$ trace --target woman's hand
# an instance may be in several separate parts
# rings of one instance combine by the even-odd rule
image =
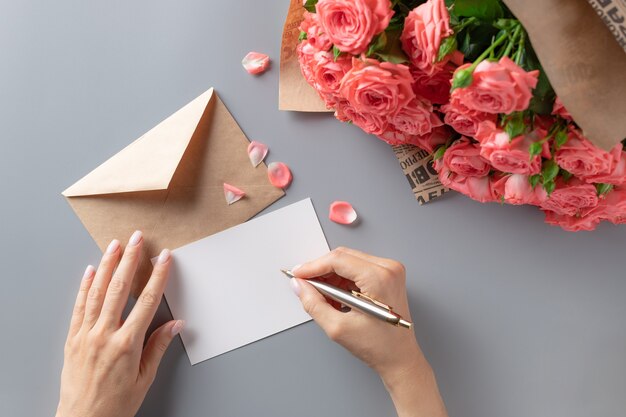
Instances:
[[[412,330],[396,327],[358,311],[341,312],[327,301],[306,279],[319,277],[343,288],[354,288],[371,297],[392,306],[394,311],[407,320],[411,321],[406,292],[404,266],[397,261],[375,257],[352,249],[338,248],[325,256],[297,267],[292,272],[297,277],[292,280],[293,291],[299,296],[304,308],[333,341],[337,342],[378,372],[390,393],[400,416],[425,417],[439,417],[448,416],[440,396],[433,372],[421,351]]]
[[[118,240],[112,241],[103,257],[97,270],[91,266],[86,269],[75,304],[65,348],[64,365],[62,373],[60,400],[56,417],[130,417],[136,414],[154,378],[163,355],[173,338],[182,329],[184,322],[179,320],[166,323],[153,332],[144,347],[145,335],[162,297],[171,261],[170,252],[166,249],[161,252],[150,279],[126,320],[122,321],[122,312],[127,302],[130,288],[142,253],[143,241],[141,232],[134,232],[123,254]]]

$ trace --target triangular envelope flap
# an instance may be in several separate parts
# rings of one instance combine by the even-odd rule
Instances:
[[[177,167],[209,103],[214,95],[212,88],[182,108],[108,160],[63,192],[64,197],[69,197],[167,189]]]

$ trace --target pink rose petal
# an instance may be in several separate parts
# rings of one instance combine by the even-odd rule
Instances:
[[[268,152],[268,147],[264,144],[256,141],[252,141],[249,145],[247,149],[250,161],[254,167],[257,167],[265,158]]]
[[[280,188],[284,188],[288,187],[292,180],[292,175],[290,170],[288,166],[281,162],[273,162],[268,165],[268,176],[270,183],[276,187]]]
[[[349,225],[355,222],[357,218],[357,214],[356,212],[350,203],[343,201],[335,201],[330,205],[329,218],[332,221],[341,224]]]
[[[268,55],[256,52],[250,52],[242,59],[242,64],[248,73],[253,74],[259,74],[265,71],[269,67],[270,60]]]
[[[224,182],[223,186],[225,198],[228,205],[230,205],[240,200],[245,196],[245,192],[229,184],[225,183]]]

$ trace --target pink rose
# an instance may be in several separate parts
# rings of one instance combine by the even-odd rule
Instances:
[[[615,224],[626,224],[626,188],[622,187],[616,187],[614,190],[610,191],[607,195],[600,199],[598,206],[592,210],[590,214],[596,215],[602,219],[607,220]]]
[[[324,33],[340,51],[356,55],[360,54],[365,51],[375,35],[380,33],[386,29],[394,12],[391,8],[391,2],[387,0],[319,0],[316,7],[317,14]]]
[[[531,158],[529,150],[530,145],[546,135],[541,131],[519,136],[511,140],[506,132],[496,129],[489,131],[491,128],[489,123],[482,123],[479,128],[476,137],[481,142],[481,155],[489,160],[493,167],[503,172],[508,173],[530,175],[538,174],[541,170],[541,155],[536,155]],[[548,146],[547,142],[544,142],[544,148]],[[548,152],[550,150],[544,149],[544,152]],[[488,131],[487,135],[484,131]]]
[[[506,203],[514,205],[523,205],[528,204],[538,206],[547,198],[547,194],[543,188],[539,185],[533,188],[530,183],[528,175],[516,174],[515,174],[502,177],[503,185],[503,190],[502,194]]]
[[[443,164],[448,167],[450,171],[461,176],[470,177],[482,177],[488,175],[491,169],[489,161],[480,155],[480,145],[471,142],[468,138],[462,137],[449,147],[445,152],[443,158]]]
[[[316,13],[304,12],[304,19],[300,25],[299,30],[306,33],[306,39],[312,47],[319,51],[327,51],[332,47],[332,43],[329,37],[325,33],[319,23],[318,16]]]
[[[309,85],[314,86],[313,68],[316,63],[315,57],[316,49],[311,46],[306,39],[297,45],[296,50],[302,74]]]
[[[453,34],[453,30],[450,27],[450,18],[444,0],[429,0],[411,11],[407,16],[404,23],[404,28],[400,39],[402,43],[403,50],[407,53],[412,64],[426,74],[431,75],[443,66],[446,61],[436,63],[438,52],[443,39]]]
[[[507,57],[503,57],[497,63],[486,60],[480,62],[474,71],[472,84],[464,88],[458,88],[458,97],[464,105],[473,110],[497,114],[501,113],[508,114],[513,112],[526,110],[532,97],[532,91],[537,84],[539,71],[526,72]],[[456,70],[466,69],[470,64],[465,64]]]
[[[597,183],[605,183],[615,185],[619,185],[626,184],[626,152],[620,152],[620,157],[619,161],[615,164],[610,173],[606,174],[602,174],[595,176],[591,176],[584,179],[587,181]],[[610,152],[613,153],[615,149],[614,150]]]
[[[434,152],[437,147],[444,144],[449,140],[452,135],[452,133],[448,127],[443,125],[433,129],[431,133],[420,136],[413,137],[410,143],[430,153]]]
[[[339,90],[341,82],[346,73],[352,68],[351,59],[344,56],[335,60],[333,54],[329,52],[315,52],[314,59],[314,64],[312,68],[313,87],[323,96],[329,96],[334,97],[339,95]]]
[[[557,181],[557,187],[551,194],[548,199],[542,203],[541,208],[545,210],[552,211],[559,215],[566,215],[571,216],[580,215],[583,211],[591,209],[597,206],[599,202],[595,185],[587,184],[574,177],[567,182]]]
[[[392,145],[399,145],[408,144],[416,146],[431,153],[439,146],[447,143],[451,136],[451,132],[445,125],[433,128],[433,129],[430,133],[422,135],[412,135],[397,130],[391,126],[387,126],[387,128],[383,134],[377,136],[382,140]]]
[[[450,103],[449,103],[441,107],[441,111],[445,114],[444,118],[444,122],[462,135],[472,137],[476,136],[479,126],[486,121],[491,121],[495,127],[497,116],[493,114],[471,110],[464,105],[457,97],[456,92],[458,89],[453,92]]]
[[[413,86],[413,90],[418,97],[422,97],[435,104],[444,104],[448,102],[450,97],[451,80],[454,67],[452,64],[448,63],[445,67],[431,75],[423,72],[411,66],[411,73],[414,79]]]
[[[582,231],[590,231],[594,230],[601,220],[599,217],[593,215],[583,216],[573,216],[556,213],[548,210],[549,211],[545,211],[545,222],[548,224],[562,227],[564,230],[573,232]]]
[[[341,94],[358,112],[376,114],[382,117],[388,117],[396,114],[411,102],[416,97],[411,87],[412,79],[408,66],[369,59],[361,60],[354,58],[352,68],[343,78],[340,89]]]
[[[370,113],[364,113],[360,112],[354,108],[351,103],[345,100],[342,100],[337,103],[335,115],[338,120],[345,122],[351,122],[367,133],[377,135],[382,135],[387,128],[387,123],[386,118]]]
[[[559,97],[556,97],[553,107],[552,114],[556,116],[559,116],[564,119],[572,122],[572,118],[570,114],[563,105]]]
[[[433,113],[433,109],[432,104],[415,99],[402,109],[396,114],[390,117],[389,123],[396,130],[412,135],[425,135],[431,132],[433,128],[443,125],[438,116]]]
[[[447,163],[445,159],[442,158],[434,162],[434,168],[438,173],[441,183],[446,187],[454,190],[482,203],[497,201],[499,197],[498,191],[496,185],[499,179],[498,177],[482,176],[466,176],[455,173]]]
[[[615,146],[610,153],[599,148],[594,145],[577,130],[571,130],[568,135],[568,141],[557,150],[555,154],[555,159],[559,166],[578,177],[588,182],[593,182],[598,183],[605,182],[613,184],[622,184],[626,179],[626,160],[622,157],[622,143]]]

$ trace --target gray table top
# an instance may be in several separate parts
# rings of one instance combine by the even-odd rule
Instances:
[[[0,414],[4,416],[51,416],[56,406],[64,338],[75,294],[84,265],[99,261],[99,251],[59,192],[211,85],[215,88],[249,137],[270,144],[272,159],[289,162],[296,177],[285,198],[272,206],[272,210],[311,196],[331,246],[345,245],[404,261],[408,270],[408,289],[418,338],[436,373],[451,416],[478,417],[492,416],[607,417],[624,415],[626,384],[626,277],[623,271],[626,228],[602,224],[595,233],[570,234],[544,224],[541,213],[533,208],[479,204],[454,194],[426,206],[418,207],[394,156],[386,144],[326,115],[293,114],[277,111],[278,65],[260,77],[249,77],[240,66],[240,59],[250,50],[266,51],[277,62],[287,0],[231,2],[210,0],[109,2],[24,0],[3,3],[0,18],[0,127],[0,185],[2,189],[0,251],[2,270],[1,311]],[[140,416],[338,416],[381,417],[395,414],[378,376],[332,342],[311,322],[191,368],[178,339],[167,354]],[[363,219],[357,228],[345,228],[325,219],[328,204],[338,198],[352,202]],[[158,320],[166,320],[168,313],[163,307]]]

